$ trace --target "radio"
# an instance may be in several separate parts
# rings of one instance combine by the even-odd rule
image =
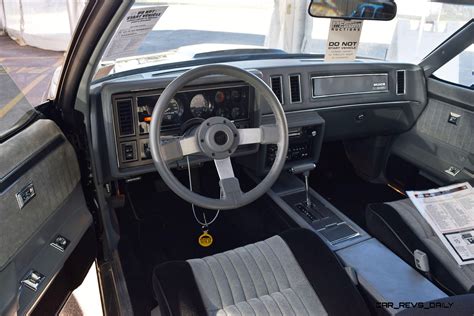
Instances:
[[[320,126],[313,125],[309,126],[292,128],[289,129],[289,143],[286,161],[288,163],[308,159],[317,160],[317,155],[319,154],[319,150],[317,149],[320,137],[318,137],[321,130]],[[273,144],[267,146],[265,165],[268,169],[273,163],[276,156],[277,146]]]

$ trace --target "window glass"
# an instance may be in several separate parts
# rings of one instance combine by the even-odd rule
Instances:
[[[446,81],[450,82],[464,86],[474,89],[474,44],[471,44],[468,48],[440,68],[434,72],[434,76]]]
[[[142,40],[134,38],[133,45],[128,45],[129,41],[122,32],[117,31],[107,50],[98,66],[98,78],[111,74],[147,66],[195,60],[203,57],[203,53],[221,52],[221,55],[260,54],[265,50],[278,50],[288,53],[324,54],[329,28],[330,19],[310,17],[307,13],[309,1],[279,0],[165,0],[141,0],[136,2],[132,9],[145,11],[153,8],[166,7],[166,11]],[[428,0],[397,0],[398,14],[392,21],[364,21],[357,56],[381,60],[412,63],[417,64],[431,51],[449,37],[474,16],[474,5],[441,3]],[[248,50],[254,48],[253,52]]]
[[[0,8],[0,135],[11,129],[20,119],[25,119],[34,112],[33,107],[38,105],[47,99],[54,98],[65,54],[68,48],[74,30],[87,1],[83,0],[68,1],[62,0],[42,0],[40,1],[1,1]]]

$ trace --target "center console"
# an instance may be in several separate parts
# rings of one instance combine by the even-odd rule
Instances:
[[[447,295],[430,281],[374,238],[369,235],[361,228],[316,192],[309,187],[307,199],[304,182],[297,176],[285,170],[267,195],[291,218],[300,226],[314,231],[337,255],[353,280],[364,291],[377,314],[395,315],[406,306],[406,302],[426,302],[434,300],[446,299]]]
[[[283,172],[279,179],[269,193],[270,197],[300,226],[316,231],[327,243],[335,251],[370,238],[367,233],[316,192],[309,187],[309,194],[310,204],[307,203],[305,188],[304,184],[299,178],[289,172]]]

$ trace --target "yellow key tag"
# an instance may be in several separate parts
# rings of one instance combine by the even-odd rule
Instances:
[[[211,246],[213,242],[213,237],[207,231],[203,231],[203,233],[199,236],[198,241],[199,245],[203,247],[207,247]]]

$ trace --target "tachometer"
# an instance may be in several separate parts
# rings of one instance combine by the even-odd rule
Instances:
[[[191,112],[195,118],[196,117],[207,118],[211,113],[213,109],[213,105],[209,101],[203,94],[197,94],[191,99],[190,106]]]
[[[176,123],[178,119],[183,115],[184,109],[182,105],[175,99],[173,97],[169,103],[168,107],[167,108],[164,113],[163,118],[164,123]]]

